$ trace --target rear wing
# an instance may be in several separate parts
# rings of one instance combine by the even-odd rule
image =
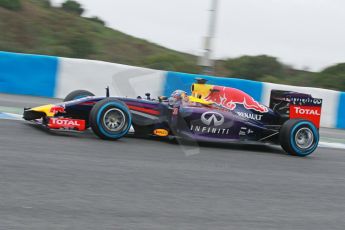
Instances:
[[[313,98],[311,94],[306,94],[290,91],[272,90],[270,100],[270,108],[281,115],[283,121],[290,119],[304,119],[310,121],[318,128],[320,127],[322,104],[323,100],[318,98]]]

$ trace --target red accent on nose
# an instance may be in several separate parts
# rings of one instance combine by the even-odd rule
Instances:
[[[65,113],[65,108],[61,106],[53,106],[50,110],[50,112],[55,114],[60,113]]]

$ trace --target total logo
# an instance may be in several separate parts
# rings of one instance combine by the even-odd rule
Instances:
[[[78,126],[76,127],[80,126],[79,122],[77,120],[65,119],[51,119],[51,123],[55,125],[68,126]]]
[[[217,112],[213,112],[209,111],[211,112],[206,112],[201,115],[201,122],[206,126],[198,125],[191,125],[190,130],[194,132],[194,133],[205,134],[212,134],[229,135],[230,133],[230,129],[226,128],[219,128],[224,124],[225,120],[225,119],[223,115]]]
[[[303,119],[311,121],[318,129],[320,125],[321,115],[321,106],[296,106],[290,105],[290,118],[293,119]]]
[[[320,112],[316,109],[307,109],[299,107],[294,107],[295,112],[296,114],[305,115],[314,115],[321,116]]]
[[[72,129],[81,131],[85,130],[86,127],[85,122],[84,120],[71,119],[67,118],[50,118],[49,121],[48,127],[52,129]]]

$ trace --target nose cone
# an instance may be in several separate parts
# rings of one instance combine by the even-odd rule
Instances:
[[[38,112],[43,113],[47,114],[45,115],[49,117],[50,116],[54,116],[54,114],[51,110],[51,108],[55,105],[51,104],[47,104],[49,105],[38,106],[40,107],[31,108],[30,111]]]
[[[39,119],[46,116],[54,116],[53,112],[52,114],[51,112],[51,108],[54,106],[50,104],[48,105],[46,105],[33,108],[24,109],[23,118],[26,120],[30,120],[28,121]]]

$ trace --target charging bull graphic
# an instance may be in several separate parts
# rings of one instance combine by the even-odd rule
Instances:
[[[265,106],[256,101],[250,96],[242,91],[234,88],[218,86],[213,86],[209,93],[204,99],[224,106],[230,109],[230,110],[234,110],[236,108],[237,104],[241,104],[247,109],[254,110],[258,112],[264,113],[268,113],[268,108]]]

